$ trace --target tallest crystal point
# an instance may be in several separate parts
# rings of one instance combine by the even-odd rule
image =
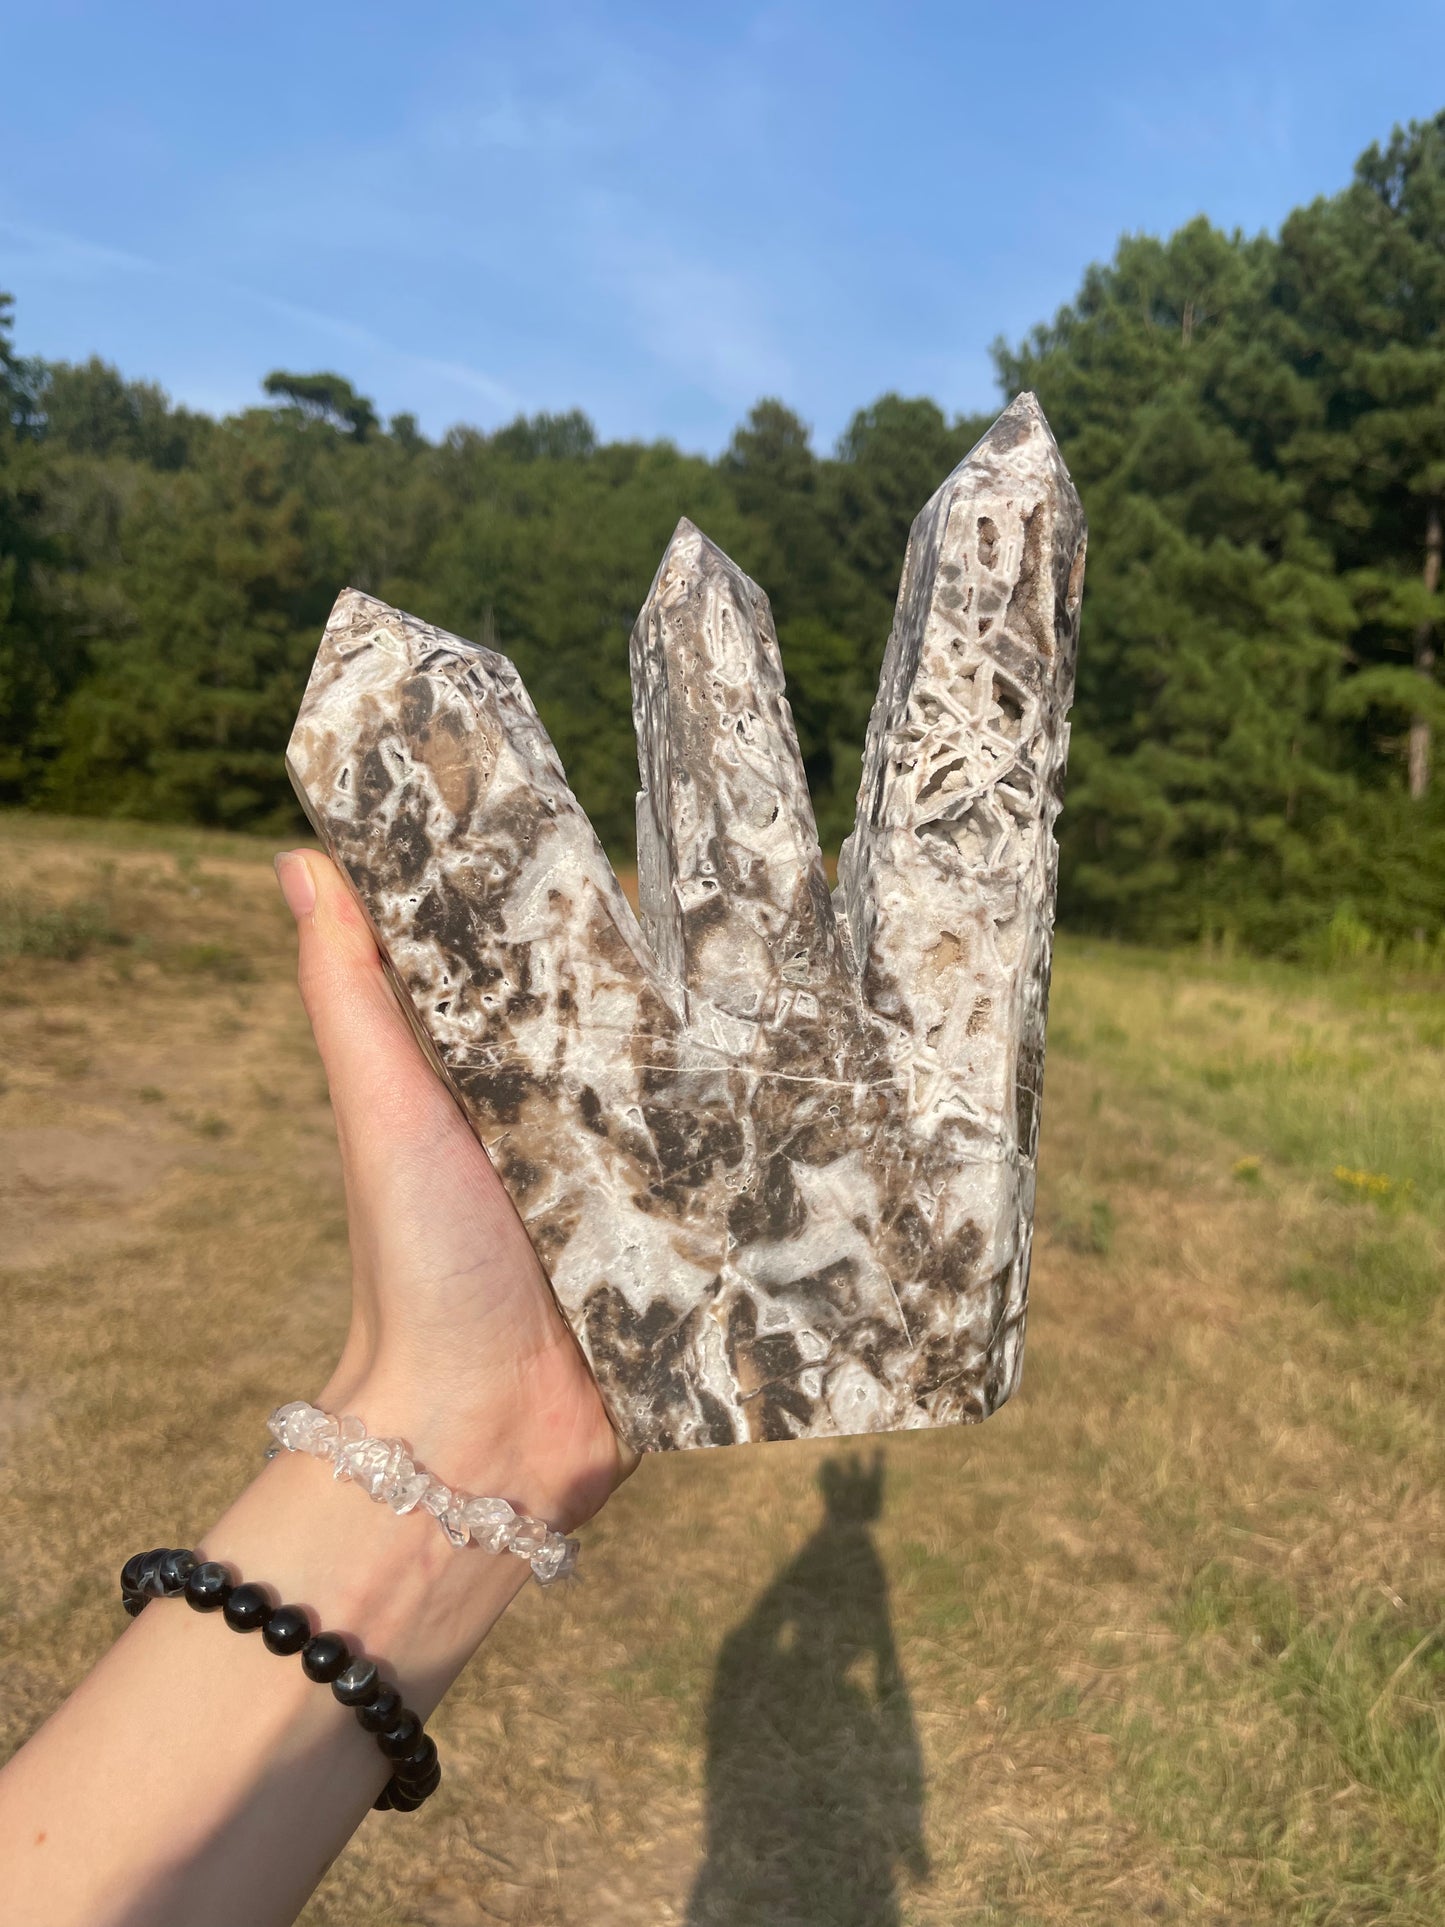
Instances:
[[[875,1430],[986,1417],[1014,1389],[1021,1359],[1056,862],[1052,828],[1061,789],[1083,569],[1084,524],[1078,501],[1036,400],[1019,396],[916,519],[866,749],[858,816],[830,902],[766,596],[688,521],[670,543],[632,637],[641,790],[638,801],[639,927],[510,662],[350,591],[337,601],[287,759],[308,813],[365,906],[421,1036],[494,1159],[624,1437],[645,1450]]]

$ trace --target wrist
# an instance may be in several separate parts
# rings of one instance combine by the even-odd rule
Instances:
[[[373,1436],[403,1439],[416,1464],[459,1493],[506,1499],[519,1512],[541,1519],[554,1529],[568,1534],[596,1512],[619,1480],[623,1469],[619,1444],[607,1425],[578,1427],[573,1413],[538,1395],[521,1372],[505,1397],[486,1385],[440,1390],[433,1379],[424,1389],[410,1372],[371,1363],[349,1371],[344,1358],[314,1403],[338,1417],[354,1413]]]
[[[526,1563],[510,1556],[452,1548],[429,1512],[398,1516],[346,1482],[335,1481],[327,1464],[300,1453],[281,1453],[255,1480],[205,1536],[199,1552],[232,1568],[237,1577],[266,1585],[280,1602],[306,1607],[316,1629],[340,1633],[354,1652],[374,1658],[391,1672],[419,1713],[429,1711],[530,1575]]]

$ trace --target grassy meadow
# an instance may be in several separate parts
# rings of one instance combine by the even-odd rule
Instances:
[[[561,1596],[524,1596],[436,1718],[448,1779],[421,1817],[372,1816],[304,1915],[326,1925],[862,1927],[1176,1922],[1431,1927],[1445,1921],[1445,994],[1445,983],[1370,967],[1315,976],[1277,966],[1062,941],[1055,971],[1029,1343],[1022,1392],[984,1428],[887,1439],[875,1453],[800,1444],[648,1462],[585,1536],[584,1579]],[[114,1573],[137,1545],[190,1542],[258,1462],[269,1407],[319,1385],[345,1322],[346,1232],[326,1093],[293,988],[291,935],[262,844],[243,838],[9,816],[0,828],[0,1744],[18,1746],[121,1628]]]

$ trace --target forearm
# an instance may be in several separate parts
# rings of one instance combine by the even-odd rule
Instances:
[[[47,1927],[191,1927],[261,1927],[290,1921],[375,1800],[389,1769],[374,1740],[328,1690],[306,1678],[298,1659],[270,1654],[258,1634],[237,1635],[215,1614],[197,1614],[179,1600],[154,1601],[0,1777],[0,1864],[6,1868],[7,1908],[17,1919],[45,1920]],[[312,1612],[315,1629],[340,1632],[353,1652],[374,1658],[414,1712],[426,1717],[529,1575],[525,1560],[450,1547],[430,1513],[395,1515],[305,1456],[284,1454],[269,1465],[204,1537],[197,1550]],[[543,1510],[550,1496],[519,1490],[509,1467],[487,1481],[481,1448],[465,1469],[427,1461],[475,1491],[510,1492]],[[384,1399],[354,1401],[374,1431],[387,1428]],[[387,1815],[375,1824],[417,1824],[407,1815]]]

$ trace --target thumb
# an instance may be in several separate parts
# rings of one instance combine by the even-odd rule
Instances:
[[[282,894],[296,921],[299,939],[298,983],[326,1074],[343,1152],[354,1152],[370,1144],[397,1148],[411,1138],[457,1133],[470,1139],[470,1132],[427,1060],[387,978],[372,930],[339,870],[326,856],[314,851],[289,851],[277,857],[275,866]]]

